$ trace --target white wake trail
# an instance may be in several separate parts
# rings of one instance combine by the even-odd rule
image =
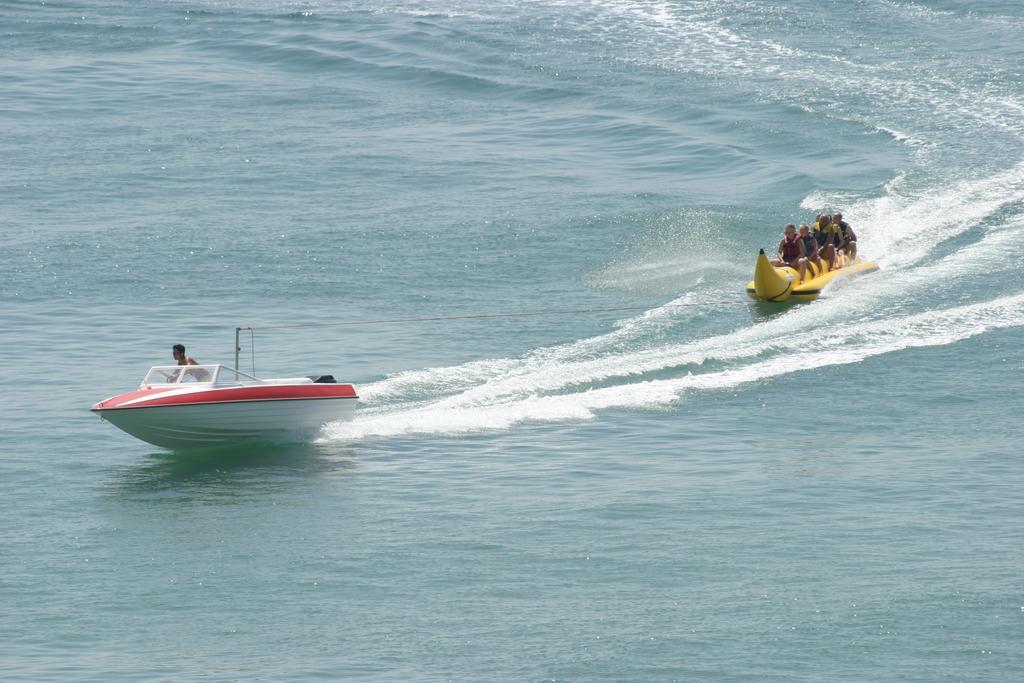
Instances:
[[[457,397],[411,409],[392,411],[358,418],[352,422],[331,424],[326,428],[324,438],[328,440],[348,440],[416,434],[458,434],[505,429],[518,423],[582,420],[592,419],[596,411],[617,408],[638,409],[669,405],[694,392],[726,389],[818,368],[859,362],[870,357],[912,348],[950,344],[993,330],[1024,325],[1024,294],[1017,294],[987,302],[908,316],[896,320],[881,319],[868,324],[851,324],[842,329],[830,330],[816,338],[817,348],[829,350],[806,354],[792,350],[739,367],[670,379],[645,381],[619,386],[604,387],[567,395],[512,397],[489,404],[480,404],[471,398],[461,401]]]

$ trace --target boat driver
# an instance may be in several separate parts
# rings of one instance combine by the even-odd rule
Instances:
[[[174,345],[172,348],[172,353],[177,365],[198,365],[199,363],[193,358],[186,355],[186,350],[184,345],[179,343]]]
[[[190,357],[186,354],[185,346],[179,343],[172,346],[172,354],[178,366],[190,366],[199,364],[194,358]],[[204,369],[198,369],[185,371],[185,376],[194,378],[195,381],[207,381],[209,378],[209,373]],[[176,371],[167,376],[168,382],[172,383],[177,381],[180,371]]]

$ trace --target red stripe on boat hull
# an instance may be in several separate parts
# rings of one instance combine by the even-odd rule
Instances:
[[[183,392],[177,391],[180,387],[166,387],[138,390],[118,395],[95,404],[91,409],[96,412],[162,406],[215,404],[220,403],[240,403],[258,401],[286,401],[293,400],[358,398],[354,386],[349,384],[310,384],[306,385],[267,385],[202,389]]]

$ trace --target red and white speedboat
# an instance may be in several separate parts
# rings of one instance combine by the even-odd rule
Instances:
[[[220,445],[252,440],[287,441],[301,440],[313,436],[328,422],[351,419],[358,399],[354,385],[336,383],[331,375],[276,379],[259,379],[223,365],[174,365],[151,367],[138,389],[115,396],[95,404],[91,409],[102,418],[137,438],[158,446],[174,449]]]

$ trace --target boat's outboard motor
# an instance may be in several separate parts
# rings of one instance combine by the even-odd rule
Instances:
[[[336,381],[333,375],[313,375],[308,377],[315,383],[329,383],[333,384],[337,382]]]

